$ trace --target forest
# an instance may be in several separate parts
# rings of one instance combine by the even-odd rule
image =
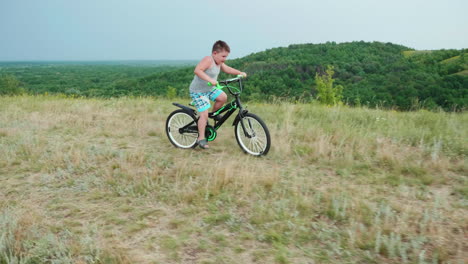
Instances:
[[[228,65],[246,72],[248,76],[243,96],[244,100],[263,101],[267,102],[276,99],[309,102],[316,99],[317,93],[315,76],[324,74],[328,66],[333,66],[335,84],[343,86],[343,103],[352,106],[378,107],[398,110],[431,109],[442,109],[448,111],[462,111],[468,106],[468,55],[466,49],[458,50],[449,49],[445,50],[417,51],[405,46],[389,43],[360,41],[345,43],[328,42],[323,44],[300,44],[269,49],[240,58],[226,61]],[[193,71],[196,61],[185,61],[173,63],[128,62],[60,63],[43,62],[29,63],[14,63],[0,62],[0,95],[23,93],[34,94],[57,93],[75,96],[108,98],[112,97],[129,96],[187,97],[189,84],[193,76]],[[219,80],[230,76],[221,74]]]

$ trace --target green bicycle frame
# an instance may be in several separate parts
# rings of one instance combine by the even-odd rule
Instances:
[[[227,88],[231,94],[235,97],[230,103],[226,104],[211,115],[210,117],[215,117],[223,113],[227,112],[219,121],[215,121],[214,130],[217,131],[224,123],[235,111],[239,109],[239,112],[232,124],[234,126],[239,122],[240,122],[246,137],[250,138],[253,135],[249,135],[246,131],[244,123],[242,120],[243,116],[249,112],[243,108],[240,99],[240,94],[242,90],[242,84],[243,83],[239,82],[240,87],[231,86],[227,84],[223,86],[218,83],[216,86],[217,89],[222,89]],[[237,76],[240,77],[242,76]]]

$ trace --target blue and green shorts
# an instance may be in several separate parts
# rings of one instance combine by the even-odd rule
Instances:
[[[214,88],[210,92],[200,93],[190,92],[190,95],[196,108],[198,112],[202,112],[209,109],[211,107],[210,100],[215,101],[218,96],[222,93],[222,90]]]

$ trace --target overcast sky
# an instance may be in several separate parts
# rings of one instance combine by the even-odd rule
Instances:
[[[420,50],[433,49],[457,49],[468,48],[468,0],[462,0],[288,0],[196,0],[0,0],[0,61],[20,60],[198,60],[211,53],[211,46],[218,39],[225,40],[231,47],[230,58],[237,58],[268,49],[302,43],[348,42],[360,40],[390,42]]]

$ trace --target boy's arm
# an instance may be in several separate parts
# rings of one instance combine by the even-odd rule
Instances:
[[[207,81],[212,83],[212,85],[216,85],[217,84],[217,80],[215,80],[209,77],[205,72],[211,65],[212,61],[211,57],[209,56],[207,56],[203,58],[195,68],[194,72],[197,76],[203,80]]]
[[[223,63],[221,66],[221,70],[226,73],[228,74],[237,75],[243,75],[245,78],[247,75],[247,74],[231,67],[230,67],[227,65]]]

